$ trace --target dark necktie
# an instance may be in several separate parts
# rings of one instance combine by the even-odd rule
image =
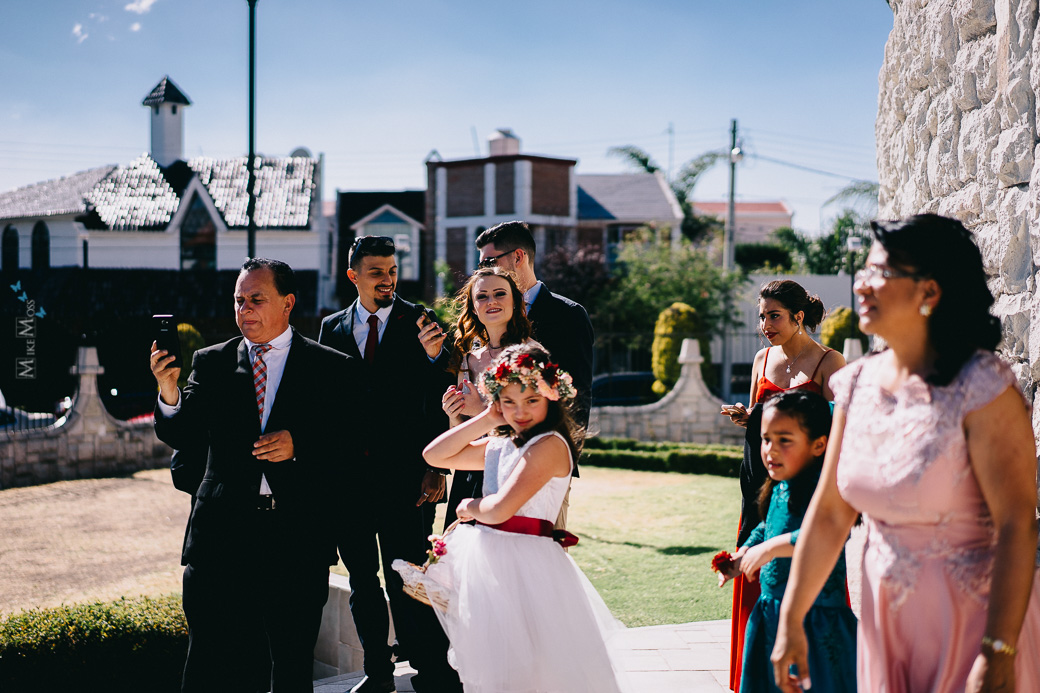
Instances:
[[[369,327],[369,331],[366,340],[364,358],[368,364],[374,363],[375,354],[378,343],[378,318],[375,314],[371,314],[367,320]]]
[[[267,372],[267,367],[264,361],[264,354],[274,347],[270,344],[258,344],[253,347],[255,355],[255,359],[253,365],[253,377],[261,426],[263,421],[266,388]]]

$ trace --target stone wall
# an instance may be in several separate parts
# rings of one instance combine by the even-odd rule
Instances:
[[[1040,88],[1040,41],[1037,0],[891,0],[894,20],[879,78],[879,106],[876,128],[880,190],[879,218],[896,218],[922,212],[933,212],[958,218],[973,232],[981,251],[1004,330],[1003,356],[1011,363],[1026,394],[1032,401],[1040,378],[1040,318],[1040,303],[1036,295],[1037,267],[1040,263],[1040,166],[1037,124],[1037,93]],[[1040,406],[1033,411],[1034,433],[1040,433]]]
[[[684,339],[678,361],[682,364],[680,377],[674,388],[659,401],[648,405],[623,407],[592,407],[589,430],[592,435],[615,438],[630,438],[643,441],[667,441],[743,445],[744,429],[733,425],[729,418],[721,415],[722,401],[710,393],[701,376],[700,365],[703,361],[698,341],[691,339]]]
[[[70,479],[92,478],[133,473],[142,469],[159,468],[169,464],[171,450],[157,439],[151,422],[132,424],[113,418],[104,408],[97,389],[97,377],[101,372],[95,347],[80,348],[75,371],[79,378],[79,386],[71,409],[67,416],[56,425],[41,429],[7,432],[0,439],[0,489],[41,484]]]

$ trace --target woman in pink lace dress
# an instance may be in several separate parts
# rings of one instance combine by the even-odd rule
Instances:
[[[787,692],[811,682],[802,620],[840,552],[858,512],[863,513],[867,536],[862,565],[862,603],[857,680],[861,691],[896,693],[982,691],[1040,691],[1040,598],[1033,583],[1037,568],[1036,459],[1029,409],[1009,367],[993,353],[1001,338],[1000,323],[988,313],[992,302],[979,251],[960,221],[924,214],[901,221],[873,223],[875,242],[855,284],[862,330],[885,338],[886,351],[857,361],[831,378],[837,408],[823,474],[805,519],[783,605],[773,658],[778,685]]]

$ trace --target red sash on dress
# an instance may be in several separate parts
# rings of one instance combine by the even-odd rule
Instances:
[[[551,538],[566,549],[577,544],[579,540],[577,536],[565,530],[555,530],[553,521],[521,516],[514,516],[501,523],[490,524],[477,521],[477,524],[481,524],[500,531]]]

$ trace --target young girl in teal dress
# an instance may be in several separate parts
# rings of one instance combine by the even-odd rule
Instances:
[[[760,514],[766,519],[757,526],[743,546],[733,556],[733,562],[721,570],[721,583],[742,573],[752,580],[757,575],[761,585],[761,595],[749,618],[745,638],[740,693],[778,691],[770,658],[778,628],[780,608],[801,523],[820,476],[831,420],[830,406],[821,395],[803,390],[788,390],[768,400],[762,412],[762,457],[769,477],[759,496]],[[809,644],[809,667],[812,679],[812,690],[839,692],[856,691],[856,619],[846,600],[846,565],[843,553],[804,621]]]

